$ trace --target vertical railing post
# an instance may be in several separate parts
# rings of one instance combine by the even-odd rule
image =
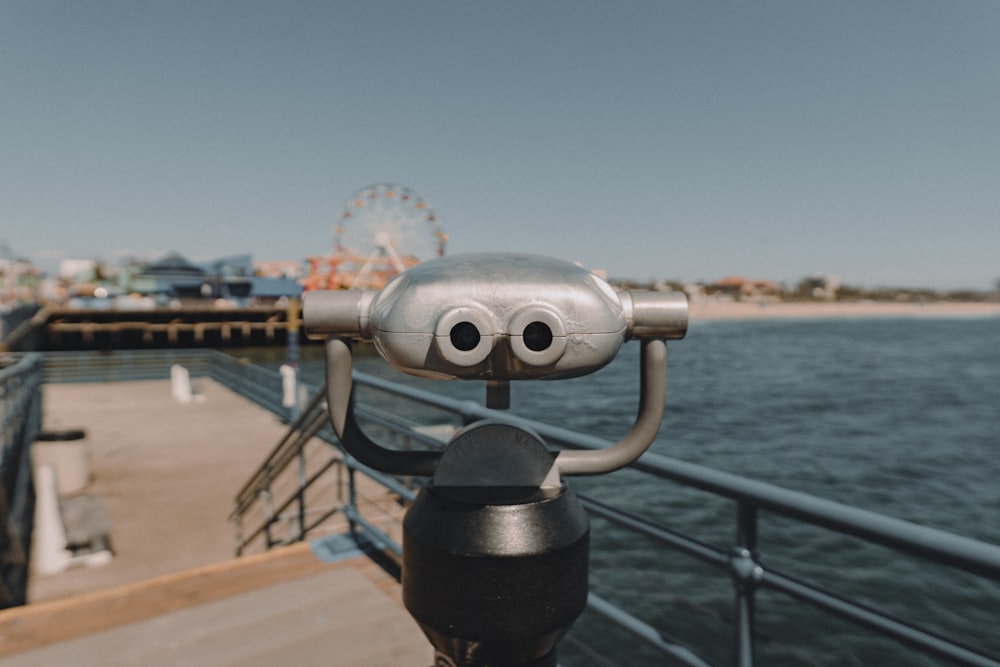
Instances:
[[[301,303],[298,297],[289,298],[286,314],[287,364],[292,370],[292,404],[290,408],[290,419],[293,421],[298,418],[300,410],[298,395],[298,374],[299,352],[298,340],[301,318]]]
[[[242,556],[244,547],[243,517],[242,513],[235,515],[236,533],[236,557]]]
[[[755,607],[755,591],[764,571],[756,562],[757,544],[757,506],[741,501],[737,508],[736,542],[730,557],[730,564],[735,592],[735,657],[734,664],[738,667],[754,667]]]
[[[347,471],[348,490],[347,507],[345,514],[348,518],[350,526],[351,533],[354,534],[357,528],[357,523],[354,517],[359,516],[357,505],[357,495],[355,473],[355,467],[348,462],[346,463]]]
[[[298,540],[304,540],[306,529],[306,502],[305,498],[307,478],[306,477],[306,464],[304,448],[306,443],[302,442],[299,447],[297,455],[298,463]]]
[[[265,531],[264,529],[267,550],[275,545],[272,537],[271,528],[274,521],[274,510],[269,486],[260,490],[259,495],[262,499],[265,515]]]
[[[344,488],[344,481],[346,465],[342,454],[341,457],[336,464],[337,471],[336,476],[336,496],[337,500],[343,503],[345,499]]]

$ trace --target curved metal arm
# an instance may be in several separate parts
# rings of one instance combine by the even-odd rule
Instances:
[[[364,465],[389,474],[431,476],[442,453],[435,451],[405,451],[386,448],[374,442],[362,431],[355,418],[352,371],[352,354],[348,343],[342,339],[333,338],[326,340],[326,378],[327,406],[331,423],[345,450]]]
[[[590,475],[610,472],[626,466],[645,452],[657,435],[664,411],[666,384],[666,342],[660,338],[642,338],[641,342],[640,399],[636,421],[629,433],[611,447],[598,450],[563,450],[556,457],[556,467],[561,475]]]
[[[326,341],[326,377],[327,403],[330,420],[346,451],[365,465],[390,474],[432,476],[442,454],[436,451],[405,451],[386,448],[373,441],[362,431],[355,418],[352,374],[352,356],[348,342],[336,337]],[[629,433],[612,446],[602,450],[565,450],[558,453],[555,464],[560,475],[590,475],[606,473],[625,467],[646,451],[657,435],[664,411],[666,388],[666,342],[659,338],[643,338],[641,342],[639,407],[635,423]]]

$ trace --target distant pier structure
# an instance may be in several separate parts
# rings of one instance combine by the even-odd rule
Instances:
[[[290,305],[260,306],[237,308],[221,308],[190,306],[149,310],[105,310],[58,308],[42,309],[34,318],[38,330],[37,345],[42,350],[119,349],[134,349],[174,347],[231,347],[281,345],[286,343],[290,310],[298,307],[294,300]]]
[[[302,291],[317,289],[381,289],[394,276],[423,261],[444,254],[447,238],[430,203],[410,187],[392,183],[375,183],[354,192],[345,202],[334,225],[332,253],[307,257],[304,276],[297,270],[260,268],[248,255],[237,255],[198,265],[174,251],[111,280],[91,266],[85,278],[80,278],[27,319],[19,312],[0,321],[0,351],[32,349],[51,350],[106,350],[174,347],[246,347],[288,344],[289,331],[297,331]]]

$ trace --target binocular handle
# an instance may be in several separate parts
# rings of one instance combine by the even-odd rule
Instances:
[[[332,426],[346,451],[363,464],[379,471],[396,475],[409,475],[432,476],[441,454],[438,450],[397,450],[384,447],[370,439],[358,425],[354,412],[354,393],[352,371],[352,355],[348,340],[331,338],[326,340],[326,376],[327,408]]]
[[[556,457],[556,466],[561,476],[606,474],[629,465],[646,451],[656,437],[663,416],[666,394],[666,342],[660,338],[642,338],[640,357],[640,394],[638,411],[634,425],[626,435],[608,448],[593,450],[561,450]]]
[[[398,450],[384,447],[372,440],[362,431],[355,418],[352,371],[352,354],[348,341],[338,338],[329,338],[326,343],[327,406],[331,423],[346,451],[365,465],[388,474],[433,476],[441,452],[430,450]],[[666,342],[661,338],[641,338],[640,398],[636,421],[628,434],[608,448],[596,450],[563,450],[556,455],[555,466],[561,476],[592,475],[610,472],[626,466],[643,454],[655,438],[664,412],[666,378]]]

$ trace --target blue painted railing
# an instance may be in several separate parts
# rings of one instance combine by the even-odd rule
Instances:
[[[172,365],[181,365],[187,369],[191,377],[210,377],[235,392],[243,395],[267,410],[284,417],[288,411],[282,404],[280,377],[274,372],[220,351],[195,348],[191,349],[129,350],[110,352],[48,352],[44,354],[45,381],[52,383],[107,382],[159,379],[169,378]]]
[[[42,356],[35,354],[18,357],[0,357],[0,608],[24,604],[26,599],[29,559],[34,506],[34,493],[31,471],[30,448],[39,431],[41,419]]]
[[[0,351],[23,349],[19,347],[22,342],[29,337],[33,327],[31,320],[39,312],[39,307],[35,304],[28,303],[10,307],[0,307]]]

